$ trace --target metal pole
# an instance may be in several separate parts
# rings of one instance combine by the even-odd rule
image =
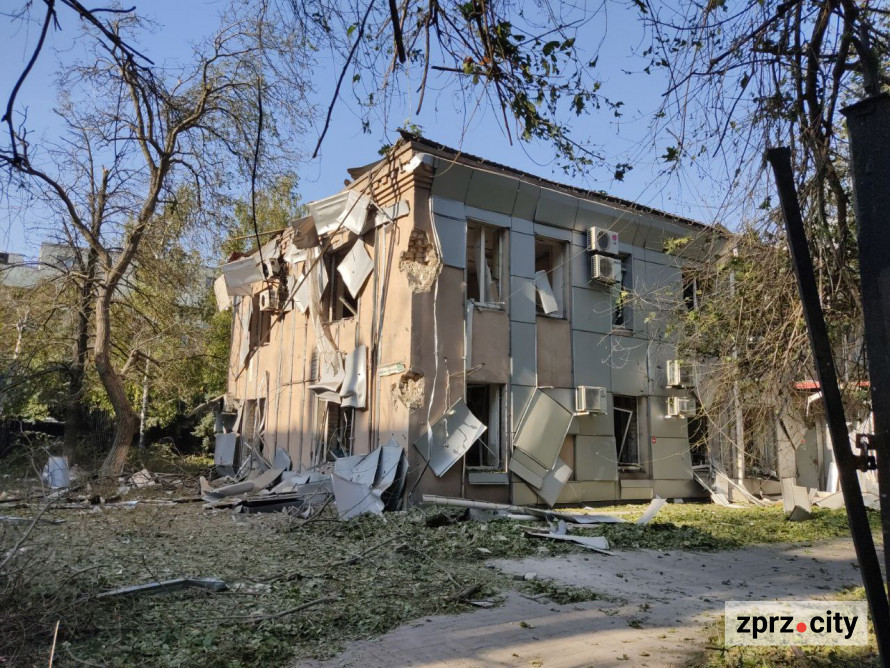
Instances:
[[[858,233],[861,294],[873,416],[873,441],[875,445],[886,571],[890,576],[890,456],[890,345],[890,200],[890,96],[885,93],[861,101],[842,110],[846,116],[850,140],[854,203]]]
[[[855,459],[851,449],[842,400],[837,380],[831,346],[822,310],[814,272],[794,183],[789,148],[784,147],[767,150],[767,159],[772,166],[785,222],[792,262],[795,271],[829,427],[838,468],[840,482],[852,537],[868,602],[870,607],[880,655],[885,666],[890,662],[890,609],[859,483]]]

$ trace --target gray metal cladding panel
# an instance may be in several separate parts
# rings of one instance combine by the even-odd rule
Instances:
[[[542,390],[544,393],[557,402],[564,408],[571,413],[574,413],[574,388],[547,388]]]
[[[536,354],[536,325],[518,322],[512,322],[510,327],[511,335],[511,348],[512,382],[517,384],[533,386],[537,386],[537,378],[536,369],[537,365]]]
[[[669,479],[684,480],[692,478],[691,457],[687,438],[662,438],[656,437],[655,442],[651,444],[653,479]]]
[[[446,265],[462,269],[466,267],[466,241],[467,227],[465,219],[459,220],[440,215],[434,214],[434,222],[442,250],[442,261]]]
[[[536,322],[536,292],[534,283],[532,279],[516,276],[511,276],[511,290],[509,308],[509,315],[511,320],[521,322],[533,324]]]
[[[623,395],[646,395],[649,385],[647,369],[648,341],[634,338],[613,335],[610,361],[613,393]]]
[[[534,232],[536,236],[559,241],[570,242],[573,240],[573,233],[569,230],[548,225],[537,223],[534,226]]]
[[[686,418],[674,417],[666,417],[667,413],[667,396],[653,397],[649,398],[650,404],[650,414],[651,436],[656,437],[688,439],[688,422]],[[683,391],[675,393],[680,396],[688,396]]]
[[[645,287],[647,293],[657,292],[658,301],[669,301],[676,304],[682,295],[682,274],[680,268],[671,266],[646,262]]]
[[[547,475],[548,469],[542,466],[530,456],[520,450],[514,450],[508,466],[509,470],[534,487],[539,489],[544,483],[545,476]]]
[[[673,343],[658,342],[649,347],[649,359],[650,381],[649,394],[663,396],[673,394],[676,391],[667,389],[667,360],[678,358],[676,347]]]
[[[586,246],[580,246],[573,244],[570,247],[570,282],[573,287],[578,287],[592,290],[606,294],[610,294],[610,287],[597,282],[590,282],[590,255],[586,250]]]
[[[511,226],[514,231],[533,236],[534,234],[534,224],[531,220],[517,217],[511,217]]]
[[[459,220],[465,219],[466,215],[464,202],[440,197],[432,196],[430,199],[431,210],[435,214],[441,215]]]
[[[556,464],[572,419],[572,413],[546,394],[540,391],[535,393],[523,418],[517,429],[514,439],[514,452],[520,450],[549,470]]]
[[[531,221],[534,219],[541,188],[525,182],[520,181],[512,214],[515,217]]]
[[[511,406],[513,431],[515,429],[522,417],[525,409],[536,390],[534,386],[525,386],[513,384],[511,387]]]
[[[581,200],[579,203],[576,219],[575,229],[584,231],[591,227],[604,227],[608,229],[612,229],[615,223],[615,218],[621,212],[602,205]]]
[[[572,340],[573,370],[575,385],[598,386],[611,389],[610,349],[610,336],[580,331],[572,331]]]
[[[583,481],[618,480],[618,472],[615,436],[588,436],[580,435],[575,437],[575,480]]]
[[[465,203],[472,173],[472,169],[441,159],[437,159],[435,173],[431,188],[432,195]]]
[[[512,230],[510,237],[510,274],[514,276],[520,276],[528,278],[534,278],[535,257],[534,248],[534,237]]]
[[[518,191],[519,183],[517,179],[481,171],[474,171],[471,178],[466,198],[466,205],[510,215],[513,211]]]
[[[571,229],[574,227],[578,205],[578,199],[560,192],[542,189],[541,194],[534,217],[535,222]]]
[[[589,414],[576,416],[573,422],[573,426],[576,430],[577,434],[587,436],[614,436],[614,420],[612,410],[611,394],[609,394],[609,406],[607,414]]]
[[[603,334],[610,334],[612,327],[612,300],[610,292],[606,290],[597,290],[573,287],[571,291],[572,297],[571,323],[572,329]]]
[[[510,228],[512,224],[512,218],[508,215],[494,211],[471,206],[465,206],[466,218],[476,220],[486,223],[486,224],[504,228]]]

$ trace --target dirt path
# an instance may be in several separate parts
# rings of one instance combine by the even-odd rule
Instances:
[[[683,666],[690,655],[707,640],[702,626],[723,612],[723,601],[731,600],[827,597],[846,586],[861,585],[850,540],[839,540],[811,546],[767,546],[715,553],[641,551],[619,552],[613,557],[598,554],[493,561],[494,565],[511,574],[536,573],[538,577],[592,589],[609,598],[564,606],[530,600],[511,592],[500,607],[458,615],[426,618],[401,627],[377,639],[352,643],[332,661],[299,664],[316,668],[342,666],[393,668],[402,666],[456,668],[495,666],[523,666],[533,668],[565,668],[583,666]]]

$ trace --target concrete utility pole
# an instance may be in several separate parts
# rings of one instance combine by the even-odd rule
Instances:
[[[857,221],[861,292],[874,428],[872,444],[876,452],[881,518],[885,549],[885,563],[890,576],[890,455],[890,95],[884,93],[869,97],[844,109],[850,138],[851,166],[853,178],[854,208]]]

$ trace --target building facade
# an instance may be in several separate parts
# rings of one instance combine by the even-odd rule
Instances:
[[[405,494],[437,494],[520,504],[586,502],[698,496],[704,491],[693,479],[691,441],[700,427],[694,416],[694,391],[669,333],[670,313],[690,306],[684,291],[683,266],[713,251],[714,231],[704,225],[609,196],[563,186],[408,135],[383,160],[350,172],[353,179],[343,192],[309,205],[310,214],[251,254],[226,264],[216,287],[221,309],[233,305],[233,326],[227,398],[240,443],[237,458],[289,459],[294,469],[307,471],[343,455],[366,453],[393,441],[405,450],[410,464]],[[683,246],[683,260],[665,250]]]

